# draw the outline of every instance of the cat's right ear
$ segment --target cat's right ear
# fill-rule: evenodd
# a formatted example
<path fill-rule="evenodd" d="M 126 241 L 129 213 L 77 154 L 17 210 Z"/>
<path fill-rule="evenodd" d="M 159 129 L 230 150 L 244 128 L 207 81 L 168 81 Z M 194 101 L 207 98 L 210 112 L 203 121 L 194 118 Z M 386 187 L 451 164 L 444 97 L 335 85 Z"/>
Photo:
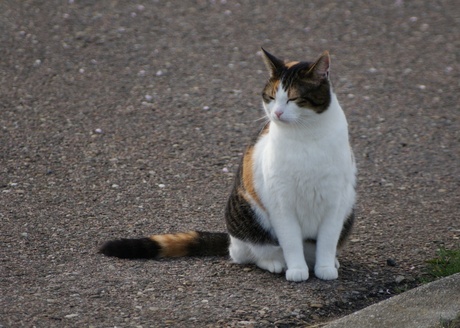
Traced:
<path fill-rule="evenodd" d="M 279 78 L 280 77 L 283 70 L 284 70 L 285 66 L 283 61 L 277 58 L 265 50 L 265 49 L 261 48 L 263 56 L 264 62 L 268 70 L 270 71 L 271 77 Z"/>

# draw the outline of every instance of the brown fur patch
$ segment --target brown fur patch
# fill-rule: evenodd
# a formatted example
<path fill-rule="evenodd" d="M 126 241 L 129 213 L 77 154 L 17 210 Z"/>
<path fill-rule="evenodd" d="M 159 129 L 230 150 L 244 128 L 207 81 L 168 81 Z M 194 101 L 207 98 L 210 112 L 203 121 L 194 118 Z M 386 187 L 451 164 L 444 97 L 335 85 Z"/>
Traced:
<path fill-rule="evenodd" d="M 285 65 L 288 69 L 289 68 L 299 63 L 299 61 L 293 61 L 285 63 Z"/>
<path fill-rule="evenodd" d="M 280 80 L 273 77 L 272 77 L 265 86 L 262 95 L 263 99 L 265 103 L 269 103 L 276 95 L 279 84 L 280 84 Z"/>
<path fill-rule="evenodd" d="M 158 243 L 161 247 L 159 257 L 179 257 L 187 255 L 192 244 L 197 243 L 199 236 L 198 232 L 193 231 L 185 233 L 170 234 L 158 235 L 153 235 L 148 238 Z"/>
<path fill-rule="evenodd" d="M 254 178 L 253 173 L 254 167 L 253 158 L 254 146 L 249 146 L 244 156 L 243 161 L 243 165 L 242 184 L 244 188 L 243 197 L 248 201 L 245 196 L 245 194 L 249 195 L 253 201 L 255 201 L 260 208 L 265 209 L 255 189 L 254 184 Z M 263 133 L 266 133 L 264 128 Z"/>
<path fill-rule="evenodd" d="M 275 96 L 279 86 L 280 82 L 280 80 L 279 79 L 275 79 L 277 80 L 273 80 L 270 84 L 270 88 L 271 94 L 273 96 Z"/>

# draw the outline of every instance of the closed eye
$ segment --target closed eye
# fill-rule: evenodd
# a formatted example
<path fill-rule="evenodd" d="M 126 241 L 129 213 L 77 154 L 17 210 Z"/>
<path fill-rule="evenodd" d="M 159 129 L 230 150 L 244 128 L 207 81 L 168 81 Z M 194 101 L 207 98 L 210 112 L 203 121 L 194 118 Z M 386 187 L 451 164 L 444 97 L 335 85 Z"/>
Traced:
<path fill-rule="evenodd" d="M 274 100 L 275 98 L 265 93 L 264 92 L 263 97 L 264 101 L 268 103 L 269 102 Z"/>
<path fill-rule="evenodd" d="M 288 103 L 292 101 L 295 101 L 299 98 L 297 97 L 293 97 L 295 98 L 291 98 L 287 100 L 287 104 Z"/>

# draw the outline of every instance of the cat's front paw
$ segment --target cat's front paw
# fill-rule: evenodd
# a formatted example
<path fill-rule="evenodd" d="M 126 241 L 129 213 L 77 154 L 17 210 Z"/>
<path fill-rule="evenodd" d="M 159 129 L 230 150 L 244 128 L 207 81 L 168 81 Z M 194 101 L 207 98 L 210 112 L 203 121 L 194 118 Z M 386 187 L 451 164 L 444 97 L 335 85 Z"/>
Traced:
<path fill-rule="evenodd" d="M 286 272 L 286 278 L 288 281 L 292 281 L 296 282 L 305 281 L 309 278 L 309 272 L 308 268 L 303 268 L 305 269 L 299 268 L 295 268 L 291 269 L 288 269 Z"/>
<path fill-rule="evenodd" d="M 325 280 L 333 280 L 338 278 L 338 271 L 336 267 L 332 266 L 315 266 L 315 276 L 320 279 Z"/>

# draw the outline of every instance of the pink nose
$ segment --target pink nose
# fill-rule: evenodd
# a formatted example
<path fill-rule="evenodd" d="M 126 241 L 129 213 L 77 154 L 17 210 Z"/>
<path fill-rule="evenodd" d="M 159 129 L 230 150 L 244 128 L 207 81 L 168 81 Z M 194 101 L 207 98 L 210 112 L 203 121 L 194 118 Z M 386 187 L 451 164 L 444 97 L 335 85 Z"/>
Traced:
<path fill-rule="evenodd" d="M 277 117 L 278 118 L 282 117 L 280 116 L 285 112 L 278 110 L 274 112 L 276 113 L 275 114 Z"/>

